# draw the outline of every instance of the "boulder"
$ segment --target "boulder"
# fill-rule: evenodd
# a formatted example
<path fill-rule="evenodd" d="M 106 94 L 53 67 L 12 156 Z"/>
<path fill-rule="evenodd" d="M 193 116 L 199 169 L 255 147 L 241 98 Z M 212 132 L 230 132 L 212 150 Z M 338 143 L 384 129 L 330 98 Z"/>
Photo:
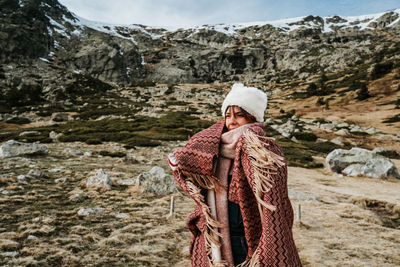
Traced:
<path fill-rule="evenodd" d="M 164 169 L 155 165 L 150 171 L 142 173 L 136 178 L 136 185 L 140 187 L 140 191 L 142 192 L 160 194 L 165 194 L 172 193 L 176 188 L 175 182 L 172 176 L 165 173 Z"/>
<path fill-rule="evenodd" d="M 28 175 L 27 176 L 32 179 L 38 179 L 44 176 L 44 175 L 40 170 L 32 169 L 28 172 Z"/>
<path fill-rule="evenodd" d="M 369 127 L 364 131 L 370 135 L 375 135 L 373 134 L 379 133 L 379 130 L 374 127 L 371 126 Z"/>
<path fill-rule="evenodd" d="M 65 148 L 64 151 L 64 153 L 74 156 L 80 156 L 84 154 L 79 150 L 70 148 L 69 148 Z"/>
<path fill-rule="evenodd" d="M 105 210 L 104 208 L 80 208 L 77 214 L 81 216 L 99 216 L 103 214 Z"/>
<path fill-rule="evenodd" d="M 389 176 L 393 176 L 397 178 L 400 178 L 398 171 L 393 162 L 389 159 L 385 157 L 378 155 L 371 151 L 365 149 L 359 148 L 352 148 L 351 150 L 337 149 L 328 154 L 326 158 L 326 164 L 329 169 L 334 172 L 350 176 L 355 176 L 362 175 L 373 178 L 385 178 Z"/>
<path fill-rule="evenodd" d="M 296 130 L 296 122 L 291 120 L 288 120 L 287 122 L 277 127 L 276 126 L 276 130 L 283 136 L 289 139 Z"/>
<path fill-rule="evenodd" d="M 341 129 L 335 132 L 337 135 L 346 136 L 350 134 L 350 132 L 346 129 Z"/>
<path fill-rule="evenodd" d="M 59 138 L 64 135 L 62 133 L 58 133 L 54 131 L 52 131 L 49 133 L 49 137 L 54 141 L 52 142 L 59 142 Z"/>
<path fill-rule="evenodd" d="M 36 136 L 42 134 L 38 131 L 25 131 L 21 133 L 20 132 L 19 136 Z"/>
<path fill-rule="evenodd" d="M 114 216 L 118 219 L 129 219 L 130 217 L 130 215 L 126 213 L 119 213 Z"/>
<path fill-rule="evenodd" d="M 341 146 L 343 145 L 343 138 L 341 137 L 337 137 L 333 139 L 329 142 L 331 142 L 335 144 Z"/>
<path fill-rule="evenodd" d="M 56 112 L 58 113 L 53 113 L 51 117 L 52 120 L 56 122 L 68 121 L 68 113 L 62 112 Z"/>
<path fill-rule="evenodd" d="M 14 157 L 22 155 L 43 154 L 48 154 L 48 150 L 47 146 L 38 144 L 25 143 L 16 141 L 14 140 L 10 140 L 0 146 L 0 158 Z"/>
<path fill-rule="evenodd" d="M 328 131 L 333 131 L 335 129 L 335 125 L 332 123 L 323 123 L 325 124 L 321 124 L 320 127 L 320 128 L 325 130 Z"/>
<path fill-rule="evenodd" d="M 98 169 L 95 174 L 95 175 L 89 177 L 85 183 L 86 187 L 102 188 L 107 189 L 111 189 L 111 187 L 113 184 L 112 180 L 110 178 L 108 173 L 102 169 Z"/>

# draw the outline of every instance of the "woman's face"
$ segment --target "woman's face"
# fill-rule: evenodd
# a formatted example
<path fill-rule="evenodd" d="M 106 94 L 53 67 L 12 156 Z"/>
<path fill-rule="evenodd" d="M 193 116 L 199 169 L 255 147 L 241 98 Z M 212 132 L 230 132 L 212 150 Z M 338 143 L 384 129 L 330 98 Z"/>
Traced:
<path fill-rule="evenodd" d="M 250 121 L 246 118 L 244 113 L 241 111 L 240 107 L 236 106 L 229 106 L 226 111 L 225 116 L 225 124 L 228 131 L 235 129 L 243 125 L 250 123 Z"/>

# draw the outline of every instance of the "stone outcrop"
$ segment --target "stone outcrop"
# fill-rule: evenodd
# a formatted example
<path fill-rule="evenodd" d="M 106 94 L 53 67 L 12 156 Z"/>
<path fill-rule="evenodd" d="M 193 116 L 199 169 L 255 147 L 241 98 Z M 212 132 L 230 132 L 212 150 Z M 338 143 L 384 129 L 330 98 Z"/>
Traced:
<path fill-rule="evenodd" d="M 141 192 L 160 194 L 165 194 L 172 193 L 176 188 L 175 182 L 172 176 L 165 173 L 164 169 L 155 165 L 150 171 L 142 173 L 136 178 L 136 185 L 139 186 Z"/>
<path fill-rule="evenodd" d="M 326 164 L 329 169 L 333 172 L 350 176 L 357 176 L 361 175 L 373 178 L 385 178 L 391 176 L 398 178 L 400 178 L 397 168 L 391 160 L 385 157 L 378 155 L 371 151 L 365 149 L 359 148 L 353 148 L 350 150 L 337 149 L 328 154 L 326 158 Z"/>
<path fill-rule="evenodd" d="M 27 143 L 19 142 L 14 140 L 10 140 L 1 145 L 0 148 L 0 158 L 15 157 L 23 155 L 30 155 L 39 154 L 43 155 L 48 154 L 48 150 L 47 146 L 44 145 Z"/>
<path fill-rule="evenodd" d="M 96 188 L 111 189 L 113 183 L 108 173 L 102 169 L 98 169 L 95 174 L 95 175 L 89 177 L 85 183 L 85 186 L 89 188 Z"/>
<path fill-rule="evenodd" d="M 323 18 L 319 16 L 308 16 L 282 26 L 274 26 L 270 24 L 245 26 L 221 25 L 208 25 L 171 31 L 161 28 L 154 28 L 141 25 L 113 25 L 89 22 L 76 17 L 56 0 L 35 1 L 27 0 L 20 4 L 16 1 L 3 1 L 0 5 L 3 14 L 0 32 L 0 64 L 9 65 L 12 69 L 0 65 L 0 87 L 36 90 L 46 95 L 65 94 L 68 74 L 86 75 L 105 82 L 132 84 L 143 81 L 153 81 L 161 83 L 181 83 L 241 81 L 274 81 L 278 75 L 282 79 L 305 78 L 320 72 L 334 72 L 350 66 L 356 62 L 368 63 L 374 53 L 384 53 L 389 45 L 394 46 L 398 41 L 399 10 L 387 12 L 378 18 L 350 22 L 339 16 Z M 369 28 L 360 30 L 360 23 L 369 23 Z M 389 53 L 386 60 L 393 60 L 394 55 Z"/>

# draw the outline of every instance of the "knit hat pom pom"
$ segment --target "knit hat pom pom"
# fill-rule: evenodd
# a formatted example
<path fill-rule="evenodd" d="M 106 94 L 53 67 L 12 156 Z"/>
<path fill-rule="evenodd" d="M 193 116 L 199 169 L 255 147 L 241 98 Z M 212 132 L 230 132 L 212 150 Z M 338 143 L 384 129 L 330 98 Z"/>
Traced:
<path fill-rule="evenodd" d="M 254 116 L 258 122 L 264 122 L 264 112 L 267 106 L 267 96 L 264 92 L 257 88 L 253 87 L 247 87 L 240 83 L 235 83 L 223 102 L 221 110 L 224 117 L 225 117 L 225 113 L 228 106 L 239 106 L 247 112 Z"/>

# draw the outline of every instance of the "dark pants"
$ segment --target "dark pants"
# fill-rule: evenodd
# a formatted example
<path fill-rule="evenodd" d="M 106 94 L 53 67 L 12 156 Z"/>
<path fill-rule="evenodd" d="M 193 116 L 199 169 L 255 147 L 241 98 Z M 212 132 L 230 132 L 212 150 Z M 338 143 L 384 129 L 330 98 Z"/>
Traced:
<path fill-rule="evenodd" d="M 233 257 L 235 266 L 240 264 L 244 262 L 246 258 L 248 250 L 247 244 L 246 240 L 244 236 L 231 236 L 231 244 Z"/>
<path fill-rule="evenodd" d="M 244 262 L 246 258 L 248 250 L 247 243 L 245 237 L 243 221 L 239 205 L 230 201 L 228 201 L 229 224 L 232 252 L 234 260 L 234 265 L 238 265 Z M 230 174 L 228 177 L 228 184 L 230 184 L 232 177 Z"/>

